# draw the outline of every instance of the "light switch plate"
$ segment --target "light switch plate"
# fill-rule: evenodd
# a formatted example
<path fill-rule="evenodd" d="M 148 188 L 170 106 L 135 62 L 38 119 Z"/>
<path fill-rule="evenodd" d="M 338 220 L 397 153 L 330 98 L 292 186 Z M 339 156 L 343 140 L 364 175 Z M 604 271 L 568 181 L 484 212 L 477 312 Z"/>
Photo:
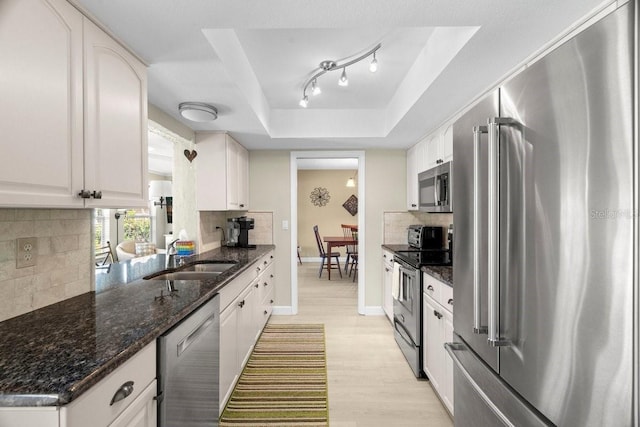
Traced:
<path fill-rule="evenodd" d="M 289 227 L 288 220 L 283 220 L 282 223 L 282 229 L 284 230 L 288 230 Z"/>
<path fill-rule="evenodd" d="M 35 266 L 37 262 L 37 255 L 38 251 L 37 244 L 37 238 L 33 237 L 28 238 L 20 238 L 16 239 L 16 268 L 23 268 L 28 267 Z"/>

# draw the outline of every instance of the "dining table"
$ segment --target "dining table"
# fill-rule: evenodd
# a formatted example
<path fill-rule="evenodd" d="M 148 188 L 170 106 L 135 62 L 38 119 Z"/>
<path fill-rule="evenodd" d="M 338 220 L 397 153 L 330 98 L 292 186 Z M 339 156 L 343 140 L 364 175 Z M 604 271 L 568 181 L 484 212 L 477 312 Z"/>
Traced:
<path fill-rule="evenodd" d="M 352 245 L 357 245 L 357 240 L 352 237 L 338 236 L 324 236 L 323 239 L 327 246 L 327 262 L 328 276 L 328 280 L 331 280 L 331 256 L 329 256 L 331 253 L 333 248 L 336 247 Z"/>

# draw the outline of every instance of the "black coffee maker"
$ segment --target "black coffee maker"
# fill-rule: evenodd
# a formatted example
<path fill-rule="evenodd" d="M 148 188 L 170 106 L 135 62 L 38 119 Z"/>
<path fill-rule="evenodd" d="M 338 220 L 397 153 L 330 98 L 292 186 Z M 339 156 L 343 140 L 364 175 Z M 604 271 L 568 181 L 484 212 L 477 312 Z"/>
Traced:
<path fill-rule="evenodd" d="M 241 217 L 227 219 L 227 239 L 226 246 L 245 248 L 255 248 L 257 245 L 249 245 L 249 230 L 254 229 L 254 219 L 243 216 Z"/>

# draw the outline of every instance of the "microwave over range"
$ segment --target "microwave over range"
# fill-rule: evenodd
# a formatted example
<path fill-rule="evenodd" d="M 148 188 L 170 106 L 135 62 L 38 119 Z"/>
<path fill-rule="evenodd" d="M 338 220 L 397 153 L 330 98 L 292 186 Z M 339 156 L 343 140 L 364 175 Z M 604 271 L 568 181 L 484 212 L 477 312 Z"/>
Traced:
<path fill-rule="evenodd" d="M 451 191 L 452 187 L 451 176 L 451 172 L 452 162 L 450 161 L 438 165 L 418 175 L 419 201 L 419 210 L 425 212 L 452 212 L 452 202 Z"/>

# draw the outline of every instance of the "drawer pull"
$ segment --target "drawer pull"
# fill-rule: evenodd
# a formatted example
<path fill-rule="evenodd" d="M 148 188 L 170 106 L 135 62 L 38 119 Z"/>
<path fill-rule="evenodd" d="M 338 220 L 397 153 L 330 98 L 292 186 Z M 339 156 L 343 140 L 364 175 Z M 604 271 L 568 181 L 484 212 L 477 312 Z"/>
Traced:
<path fill-rule="evenodd" d="M 447 302 L 448 304 L 453 306 L 453 300 L 451 297 Z"/>
<path fill-rule="evenodd" d="M 266 310 L 264 310 L 264 315 L 267 315 L 268 313 L 268 311 Z"/>
<path fill-rule="evenodd" d="M 260 287 L 259 286 L 259 284 L 257 283 L 253 286 L 256 288 Z"/>
<path fill-rule="evenodd" d="M 427 290 L 434 291 L 434 289 L 432 285 L 428 285 L 427 288 Z"/>
<path fill-rule="evenodd" d="M 274 301 L 272 298 L 270 301 L 270 304 L 273 304 L 274 302 Z"/>
<path fill-rule="evenodd" d="M 117 390 L 112 399 L 110 403 L 110 407 L 111 406 L 115 403 L 126 398 L 127 397 L 132 393 L 134 389 L 133 384 L 134 386 L 134 381 L 127 381 Z"/>
<path fill-rule="evenodd" d="M 268 282 L 264 282 L 264 285 L 265 287 L 268 286 Z"/>
<path fill-rule="evenodd" d="M 241 309 L 245 304 L 245 300 L 243 300 L 239 302 L 238 305 Z"/>

